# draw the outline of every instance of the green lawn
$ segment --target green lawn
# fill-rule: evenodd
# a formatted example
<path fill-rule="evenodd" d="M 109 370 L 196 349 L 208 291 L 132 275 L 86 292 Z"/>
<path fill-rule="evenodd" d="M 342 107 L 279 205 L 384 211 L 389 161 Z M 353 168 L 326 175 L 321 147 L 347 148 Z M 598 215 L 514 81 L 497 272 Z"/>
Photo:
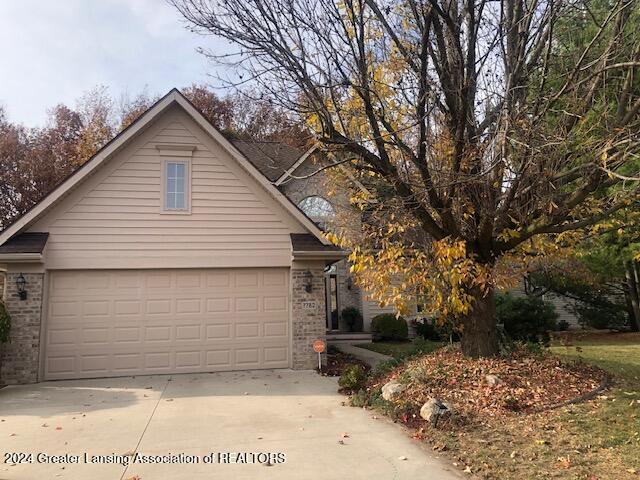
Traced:
<path fill-rule="evenodd" d="M 555 353 L 564 357 L 581 359 L 595 364 L 619 377 L 619 380 L 625 383 L 630 382 L 640 389 L 640 334 L 609 334 L 578 334 L 573 337 L 559 337 L 553 343 L 551 350 Z"/>
<path fill-rule="evenodd" d="M 420 353 L 429 353 L 442 346 L 442 343 L 418 339 L 412 341 L 383 341 L 368 343 L 356 344 L 355 347 L 364 348 L 379 353 L 391 356 L 398 360 Z"/>
<path fill-rule="evenodd" d="M 567 427 L 568 432 L 578 444 L 589 446 L 584 455 L 576 455 L 574 459 L 584 462 L 583 471 L 592 472 L 596 469 L 596 464 L 603 463 L 599 478 L 637 478 L 640 467 L 640 334 L 588 334 L 564 337 L 555 340 L 551 348 L 553 352 L 565 358 L 578 359 L 595 364 L 613 374 L 614 386 L 602 395 L 599 401 L 578 405 L 561 413 L 559 418 Z"/>

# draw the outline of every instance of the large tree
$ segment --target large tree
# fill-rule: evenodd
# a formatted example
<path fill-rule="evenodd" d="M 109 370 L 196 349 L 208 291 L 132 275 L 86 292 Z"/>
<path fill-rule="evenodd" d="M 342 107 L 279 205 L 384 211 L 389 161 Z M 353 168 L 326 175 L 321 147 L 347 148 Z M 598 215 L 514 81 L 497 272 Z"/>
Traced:
<path fill-rule="evenodd" d="M 492 355 L 498 351 L 492 291 L 501 281 L 500 274 L 515 256 L 544 254 L 555 243 L 570 243 L 572 231 L 588 228 L 618 211 L 638 208 L 638 173 L 640 89 L 640 38 L 637 34 L 638 5 L 636 0 L 209 0 L 170 0 L 196 31 L 225 38 L 236 48 L 221 55 L 206 53 L 240 73 L 235 83 L 256 86 L 273 102 L 303 117 L 329 152 L 368 188 L 368 195 L 354 194 L 354 202 L 362 206 L 367 220 L 361 231 L 340 237 L 354 249 L 351 258 L 357 278 L 379 298 L 402 306 L 411 291 L 460 324 L 463 351 L 470 356 Z"/>

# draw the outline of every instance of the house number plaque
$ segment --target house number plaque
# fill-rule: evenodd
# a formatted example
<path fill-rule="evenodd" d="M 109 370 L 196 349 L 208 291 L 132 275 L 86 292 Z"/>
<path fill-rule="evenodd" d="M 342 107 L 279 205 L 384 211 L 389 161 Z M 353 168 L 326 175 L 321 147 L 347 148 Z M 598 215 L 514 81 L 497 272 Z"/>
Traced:
<path fill-rule="evenodd" d="M 302 308 L 305 310 L 314 310 L 318 307 L 317 306 L 315 301 L 306 301 L 302 302 Z"/>

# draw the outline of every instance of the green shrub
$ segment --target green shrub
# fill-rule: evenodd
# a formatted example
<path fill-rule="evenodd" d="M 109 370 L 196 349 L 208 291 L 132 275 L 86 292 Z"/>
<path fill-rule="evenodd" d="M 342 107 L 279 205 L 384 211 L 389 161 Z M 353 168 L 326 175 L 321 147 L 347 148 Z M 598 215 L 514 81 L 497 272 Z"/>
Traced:
<path fill-rule="evenodd" d="M 11 319 L 9 314 L 3 302 L 0 300 L 0 344 L 5 343 L 9 341 L 9 336 L 11 325 Z"/>
<path fill-rule="evenodd" d="M 622 307 L 611 302 L 602 302 L 590 304 L 586 303 L 577 302 L 571 309 L 578 318 L 578 322 L 584 327 L 589 327 L 597 329 L 617 329 L 625 327 L 628 323 L 628 313 Z"/>
<path fill-rule="evenodd" d="M 408 328 L 406 320 L 402 317 L 396 317 L 396 315 L 390 313 L 386 313 L 375 316 L 372 320 L 371 328 L 375 340 L 406 340 L 408 337 Z"/>
<path fill-rule="evenodd" d="M 435 319 L 429 318 L 424 318 L 420 320 L 414 320 L 413 324 L 417 335 L 425 340 L 438 341 L 443 340 L 438 330 Z"/>
<path fill-rule="evenodd" d="M 556 329 L 555 322 L 557 315 L 552 304 L 537 297 L 513 297 L 510 293 L 496 294 L 496 312 L 497 322 L 503 325 L 506 332 L 511 339 L 528 342 L 540 342 L 547 343 L 549 339 L 548 331 Z"/>
<path fill-rule="evenodd" d="M 390 359 L 381 361 L 376 364 L 374 371 L 374 375 L 381 376 L 391 372 L 393 370 L 402 362 L 394 358 Z"/>
<path fill-rule="evenodd" d="M 349 327 L 349 332 L 358 332 L 362 331 L 363 327 L 363 316 L 357 308 L 353 307 L 347 307 L 342 310 L 341 316 L 344 321 Z"/>
<path fill-rule="evenodd" d="M 563 319 L 558 322 L 556 327 L 557 331 L 564 331 L 568 330 L 570 326 L 569 322 Z"/>
<path fill-rule="evenodd" d="M 436 341 L 459 341 L 460 339 L 459 333 L 454 328 L 454 326 L 451 322 L 445 321 L 442 325 L 438 324 L 437 320 L 433 318 L 423 318 L 418 320 L 414 320 L 413 323 L 417 335 L 425 340 Z"/>
<path fill-rule="evenodd" d="M 363 367 L 359 365 L 354 364 L 346 367 L 343 372 L 338 381 L 339 386 L 343 389 L 349 391 L 357 391 L 365 385 L 366 379 L 367 377 Z"/>
<path fill-rule="evenodd" d="M 369 406 L 369 397 L 367 393 L 364 389 L 360 389 L 351 396 L 350 403 L 351 406 L 360 408 L 364 407 Z"/>

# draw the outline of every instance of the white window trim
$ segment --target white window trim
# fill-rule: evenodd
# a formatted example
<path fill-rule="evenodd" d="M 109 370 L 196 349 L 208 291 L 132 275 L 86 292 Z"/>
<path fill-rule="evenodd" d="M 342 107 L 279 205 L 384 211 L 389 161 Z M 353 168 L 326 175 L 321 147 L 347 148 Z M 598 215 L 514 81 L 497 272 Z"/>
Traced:
<path fill-rule="evenodd" d="M 161 185 L 160 210 L 160 214 L 179 215 L 191 215 L 192 177 L 191 158 L 186 156 L 177 156 L 175 157 L 167 157 L 162 159 Z M 168 163 L 180 163 L 185 165 L 185 181 L 185 209 L 170 209 L 166 207 L 167 166 Z"/>

